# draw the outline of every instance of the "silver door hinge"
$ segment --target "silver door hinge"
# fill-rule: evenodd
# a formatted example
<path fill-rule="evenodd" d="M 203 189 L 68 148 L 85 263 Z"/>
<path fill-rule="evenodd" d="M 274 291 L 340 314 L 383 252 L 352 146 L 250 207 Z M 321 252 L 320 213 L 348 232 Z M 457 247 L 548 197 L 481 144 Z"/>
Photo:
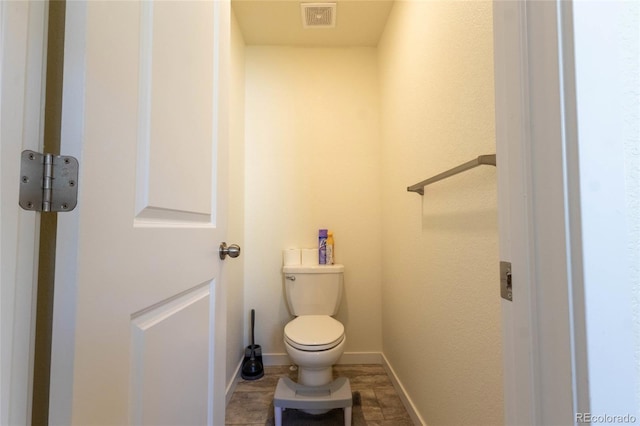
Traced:
<path fill-rule="evenodd" d="M 46 212 L 63 212 L 73 210 L 77 204 L 78 178 L 78 161 L 72 156 L 59 156 L 51 154 L 42 154 L 34 151 L 24 150 L 21 157 L 21 178 L 19 197 L 19 205 L 26 210 Z"/>
<path fill-rule="evenodd" d="M 513 296 L 511 264 L 510 262 L 500 261 L 500 273 L 501 293 L 501 297 L 509 301 L 513 301 Z"/>

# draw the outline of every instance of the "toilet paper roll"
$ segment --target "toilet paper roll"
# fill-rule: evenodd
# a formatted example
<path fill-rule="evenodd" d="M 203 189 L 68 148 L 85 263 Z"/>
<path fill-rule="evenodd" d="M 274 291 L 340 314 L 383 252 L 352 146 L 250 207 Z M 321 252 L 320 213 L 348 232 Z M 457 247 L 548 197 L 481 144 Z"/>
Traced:
<path fill-rule="evenodd" d="M 300 265 L 301 261 L 301 250 L 299 249 L 286 249 L 284 250 L 283 251 L 283 264 L 286 266 L 296 265 Z"/>
<path fill-rule="evenodd" d="M 318 249 L 316 248 L 314 249 L 303 249 L 301 250 L 302 258 L 302 265 L 308 266 L 312 266 L 320 264 L 319 263 L 319 258 Z"/>

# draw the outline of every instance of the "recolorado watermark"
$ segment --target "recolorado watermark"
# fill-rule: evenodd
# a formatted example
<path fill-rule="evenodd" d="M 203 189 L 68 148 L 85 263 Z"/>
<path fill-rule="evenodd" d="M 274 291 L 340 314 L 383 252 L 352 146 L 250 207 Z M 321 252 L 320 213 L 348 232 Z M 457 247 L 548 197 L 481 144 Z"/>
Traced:
<path fill-rule="evenodd" d="M 633 424 L 637 422 L 637 418 L 633 415 L 630 414 L 618 415 L 600 414 L 586 413 L 576 413 L 576 423 L 601 424 Z"/>

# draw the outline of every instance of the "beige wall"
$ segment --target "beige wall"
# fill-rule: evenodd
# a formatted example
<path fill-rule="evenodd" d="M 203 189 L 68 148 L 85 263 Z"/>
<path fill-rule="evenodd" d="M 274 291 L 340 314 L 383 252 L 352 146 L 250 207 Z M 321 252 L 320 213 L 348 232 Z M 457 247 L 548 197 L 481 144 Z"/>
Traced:
<path fill-rule="evenodd" d="M 383 351 L 423 419 L 430 425 L 498 425 L 503 423 L 501 328 L 501 310 L 499 292 L 496 170 L 488 166 L 477 168 L 426 188 L 424 197 L 406 191 L 406 187 L 477 156 L 495 152 L 492 29 L 492 2 L 438 2 L 398 1 L 394 6 L 379 46 L 382 132 L 383 277 L 382 286 L 383 314 Z"/>
<path fill-rule="evenodd" d="M 257 316 L 256 339 L 266 353 L 284 353 L 283 328 L 290 319 L 283 293 L 282 252 L 283 248 L 316 246 L 318 228 L 334 230 L 337 263 L 345 264 L 345 293 L 338 318 L 346 327 L 347 341 L 346 352 L 380 352 L 382 348 L 381 335 L 381 237 L 379 108 L 376 49 L 370 48 L 303 48 L 246 46 L 245 245 L 245 309 L 255 308 Z"/>
<path fill-rule="evenodd" d="M 231 54 L 230 89 L 229 167 L 231 179 L 229 185 L 228 243 L 238 243 L 244 250 L 244 94 L 245 90 L 244 73 L 244 42 L 235 15 L 232 10 L 231 23 Z M 243 357 L 243 349 L 244 345 L 243 334 L 246 317 L 244 309 L 244 255 L 224 263 L 227 280 L 227 335 L 226 384 L 232 383 L 239 360 Z"/>

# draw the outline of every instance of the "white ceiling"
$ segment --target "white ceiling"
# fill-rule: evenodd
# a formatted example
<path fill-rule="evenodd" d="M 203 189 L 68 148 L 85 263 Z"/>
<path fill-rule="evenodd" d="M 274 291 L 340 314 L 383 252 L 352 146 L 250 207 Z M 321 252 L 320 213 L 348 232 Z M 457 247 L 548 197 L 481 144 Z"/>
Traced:
<path fill-rule="evenodd" d="M 303 29 L 300 4 L 300 0 L 232 0 L 231 3 L 247 45 L 325 46 L 377 46 L 388 16 L 393 4 L 393 0 L 333 0 L 329 1 L 337 3 L 336 24 L 335 28 L 325 28 Z M 321 3 L 316 0 L 304 0 L 309 3 Z"/>

